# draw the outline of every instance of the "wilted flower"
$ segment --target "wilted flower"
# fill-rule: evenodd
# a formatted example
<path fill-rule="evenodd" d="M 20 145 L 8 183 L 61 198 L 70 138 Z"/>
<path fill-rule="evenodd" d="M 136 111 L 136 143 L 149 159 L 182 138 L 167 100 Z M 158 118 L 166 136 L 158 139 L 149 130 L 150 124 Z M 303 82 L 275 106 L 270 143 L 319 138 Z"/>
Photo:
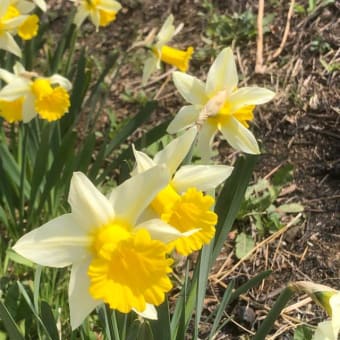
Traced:
<path fill-rule="evenodd" d="M 97 306 L 103 302 L 108 303 L 110 307 L 124 313 L 134 310 L 143 314 L 150 318 L 157 318 L 156 309 L 151 305 L 158 305 L 163 302 L 165 293 L 171 289 L 172 285 L 168 275 L 171 271 L 172 260 L 166 256 L 167 243 L 183 235 L 178 231 L 159 219 L 141 220 L 139 218 L 144 209 L 148 206 L 155 196 L 168 182 L 169 175 L 165 167 L 156 166 L 142 174 L 132 177 L 113 190 L 109 198 L 100 193 L 83 173 L 73 173 L 68 200 L 71 206 L 72 212 L 56 218 L 23 236 L 14 246 L 15 251 L 32 261 L 45 266 L 58 267 L 72 266 L 69 288 L 69 299 L 71 323 L 73 329 L 79 326 L 87 315 Z"/>
<path fill-rule="evenodd" d="M 72 0 L 78 7 L 76 15 L 74 19 L 74 22 L 79 28 L 86 18 L 89 17 L 95 26 L 98 32 L 99 27 L 104 27 L 108 25 L 116 19 L 117 12 L 121 9 L 121 5 L 119 2 L 112 0 Z"/>
<path fill-rule="evenodd" d="M 150 56 L 146 61 L 144 67 L 142 81 L 144 85 L 155 70 L 160 68 L 160 61 L 174 66 L 183 72 L 186 72 L 189 66 L 189 62 L 191 58 L 193 51 L 193 47 L 188 47 L 186 51 L 184 51 L 168 46 L 167 44 L 182 28 L 184 24 L 180 24 L 176 29 L 173 24 L 174 18 L 171 14 L 166 20 L 163 25 L 156 37 L 156 42 L 150 46 L 151 52 L 152 52 Z"/>
<path fill-rule="evenodd" d="M 326 311 L 331 318 L 331 320 L 324 321 L 318 324 L 317 328 L 313 336 L 312 340 L 338 340 L 338 337 L 340 329 L 340 292 L 330 287 L 312 282 L 304 281 L 299 281 L 290 284 L 289 287 L 296 291 L 306 293 L 319 305 L 326 310 Z"/>
<path fill-rule="evenodd" d="M 145 154 L 141 152 L 134 150 L 135 157 L 137 162 L 136 167 L 133 173 L 140 173 L 156 165 L 162 164 L 166 166 L 171 175 L 166 187 L 160 191 L 151 203 L 149 209 L 145 212 L 146 216 L 151 217 L 157 216 L 181 232 L 192 232 L 192 234 L 178 239 L 170 244 L 169 249 L 175 248 L 180 254 L 187 255 L 199 249 L 204 245 L 209 243 L 214 236 L 215 232 L 215 226 L 217 222 L 217 215 L 211 209 L 214 203 L 214 197 L 204 194 L 203 191 L 214 189 L 230 175 L 233 168 L 229 166 L 217 165 L 186 165 L 182 166 L 177 170 L 190 149 L 192 145 L 197 132 L 195 127 L 186 132 L 181 136 L 171 142 L 152 159 Z"/>
<path fill-rule="evenodd" d="M 203 158 L 209 158 L 211 150 L 211 144 L 214 136 L 218 130 L 233 148 L 251 154 L 258 154 L 260 151 L 256 140 L 254 136 L 248 128 L 248 121 L 253 120 L 253 111 L 256 105 L 265 103 L 272 99 L 275 94 L 271 91 L 264 88 L 256 87 L 249 87 L 237 88 L 238 76 L 236 66 L 231 48 L 225 48 L 220 53 L 212 65 L 208 73 L 206 84 L 194 77 L 181 72 L 173 72 L 173 79 L 176 87 L 185 100 L 192 104 L 181 108 L 169 126 L 167 132 L 174 133 L 194 124 L 201 126 L 201 130 L 199 134 L 198 147 Z"/>
<path fill-rule="evenodd" d="M 51 121 L 59 119 L 68 111 L 70 104 L 69 92 L 72 86 L 70 82 L 65 78 L 57 74 L 47 77 L 41 77 L 35 73 L 26 71 L 22 65 L 18 62 L 14 65 L 13 74 L 4 69 L 0 69 L 0 78 L 8 84 L 0 90 L 0 116 L 11 122 L 23 120 L 26 124 L 38 114 L 42 118 Z"/>

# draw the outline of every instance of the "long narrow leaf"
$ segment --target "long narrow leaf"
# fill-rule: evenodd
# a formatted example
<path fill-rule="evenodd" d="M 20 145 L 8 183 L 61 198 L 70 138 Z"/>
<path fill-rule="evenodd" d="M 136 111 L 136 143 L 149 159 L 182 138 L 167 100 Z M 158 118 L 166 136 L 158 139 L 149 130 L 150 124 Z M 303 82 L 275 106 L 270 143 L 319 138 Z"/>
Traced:
<path fill-rule="evenodd" d="M 0 299 L 0 318 L 2 321 L 10 338 L 11 339 L 20 340 L 24 340 L 24 336 L 20 333 L 19 329 L 15 322 L 13 318 L 6 307 L 2 302 Z"/>

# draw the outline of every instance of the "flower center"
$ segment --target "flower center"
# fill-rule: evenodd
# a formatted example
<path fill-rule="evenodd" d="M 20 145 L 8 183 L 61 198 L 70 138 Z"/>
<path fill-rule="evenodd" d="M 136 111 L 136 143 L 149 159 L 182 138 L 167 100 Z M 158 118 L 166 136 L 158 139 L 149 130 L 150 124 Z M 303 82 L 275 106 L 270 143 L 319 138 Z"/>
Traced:
<path fill-rule="evenodd" d="M 199 191 L 195 188 L 190 188 L 180 196 L 171 185 L 169 185 L 159 193 L 151 204 L 151 207 L 160 215 L 161 219 L 177 229 L 181 232 L 185 232 L 197 229 L 200 229 L 190 236 L 184 237 L 170 243 L 169 248 L 171 249 L 175 248 L 181 255 L 187 255 L 201 248 L 205 244 L 209 244 L 215 233 L 215 226 L 217 222 L 217 215 L 209 209 L 214 205 L 214 198 Z"/>
<path fill-rule="evenodd" d="M 56 120 L 60 118 L 67 112 L 70 105 L 70 100 L 69 95 L 65 89 L 60 86 L 52 87 L 50 81 L 42 78 L 38 78 L 34 80 L 31 86 L 32 91 L 35 96 L 35 109 L 43 119 L 50 121 Z"/>
<path fill-rule="evenodd" d="M 0 100 L 0 116 L 1 116 L 7 121 L 11 123 L 13 122 L 22 120 L 22 112 L 24 97 L 21 97 L 17 99 L 12 101 L 2 100 Z"/>
<path fill-rule="evenodd" d="M 239 109 L 235 112 L 231 112 L 230 105 L 227 101 L 220 110 L 218 116 L 217 114 L 216 118 L 222 120 L 227 116 L 231 115 L 235 118 L 247 128 L 249 127 L 248 121 L 252 121 L 254 118 L 253 111 L 255 107 L 255 105 L 248 105 L 243 107 Z"/>
<path fill-rule="evenodd" d="M 100 20 L 99 25 L 102 27 L 108 26 L 110 23 L 116 19 L 116 13 L 115 11 L 111 11 L 99 10 Z"/>
<path fill-rule="evenodd" d="M 167 273 L 171 272 L 171 265 L 173 260 L 166 257 L 167 246 L 161 242 L 151 239 L 148 231 L 141 229 L 134 233 L 129 231 L 130 227 L 128 224 L 118 221 L 98 229 L 92 236 L 93 241 L 91 247 L 94 257 L 88 269 L 88 273 L 90 280 L 90 286 L 89 290 L 91 295 L 94 299 L 99 299 L 109 304 L 110 308 L 118 310 L 123 313 L 127 313 L 134 309 L 140 312 L 144 311 L 147 303 L 157 305 L 161 304 L 164 300 L 164 295 L 173 287 Z"/>
<path fill-rule="evenodd" d="M 185 72 L 188 70 L 189 66 L 189 62 L 192 56 L 193 52 L 193 47 L 188 47 L 186 51 L 184 51 L 165 45 L 163 45 L 160 51 L 156 48 L 153 49 L 153 53 L 160 59 L 165 63 L 169 64 L 178 68 L 180 71 Z"/>

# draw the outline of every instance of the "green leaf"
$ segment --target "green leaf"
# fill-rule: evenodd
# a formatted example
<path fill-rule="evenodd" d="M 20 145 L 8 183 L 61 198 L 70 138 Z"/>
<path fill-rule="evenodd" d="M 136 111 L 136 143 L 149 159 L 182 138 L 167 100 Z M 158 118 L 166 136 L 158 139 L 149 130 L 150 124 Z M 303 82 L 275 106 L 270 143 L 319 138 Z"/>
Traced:
<path fill-rule="evenodd" d="M 253 248 L 255 244 L 255 243 L 251 236 L 248 235 L 242 232 L 242 233 L 239 234 L 236 239 L 236 256 L 240 259 L 241 259 L 247 255 Z"/>
<path fill-rule="evenodd" d="M 257 160 L 257 156 L 247 155 L 239 158 L 236 163 L 233 171 L 231 175 L 226 181 L 217 201 L 215 208 L 215 211 L 218 216 L 218 222 L 216 226 L 216 231 L 214 247 L 212 258 L 212 263 L 215 261 L 233 224 L 242 203 L 246 189 L 252 174 L 253 169 Z"/>
<path fill-rule="evenodd" d="M 0 317 L 2 321 L 10 339 L 17 340 L 24 340 L 23 336 L 20 332 L 13 318 L 9 312 L 6 307 L 2 302 L 0 299 Z"/>
<path fill-rule="evenodd" d="M 281 293 L 271 310 L 269 311 L 267 316 L 265 320 L 260 324 L 260 326 L 252 340 L 262 340 L 266 338 L 266 336 L 271 330 L 275 322 L 278 318 L 282 310 L 285 306 L 293 294 L 294 292 L 288 287 L 287 286 Z"/>
<path fill-rule="evenodd" d="M 51 308 L 47 302 L 42 300 L 41 305 L 41 318 L 52 339 L 55 340 L 59 340 L 59 336 L 57 327 L 56 326 L 56 321 L 54 318 Z"/>
<path fill-rule="evenodd" d="M 314 332 L 312 328 L 305 325 L 300 325 L 295 329 L 294 336 L 294 340 L 311 340 Z"/>

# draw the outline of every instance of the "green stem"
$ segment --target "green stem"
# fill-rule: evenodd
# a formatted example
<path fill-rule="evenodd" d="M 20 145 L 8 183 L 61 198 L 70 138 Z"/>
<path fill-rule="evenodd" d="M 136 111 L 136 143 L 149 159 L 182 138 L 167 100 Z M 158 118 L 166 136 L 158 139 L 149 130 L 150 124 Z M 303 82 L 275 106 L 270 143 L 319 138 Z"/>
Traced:
<path fill-rule="evenodd" d="M 116 314 L 114 310 L 112 310 L 111 317 L 112 323 L 114 334 L 114 339 L 116 340 L 120 340 L 120 336 L 118 328 L 118 324 Z"/>
<path fill-rule="evenodd" d="M 25 179 L 26 169 L 27 159 L 26 155 L 27 151 L 27 145 L 28 129 L 26 125 L 24 123 L 23 127 L 24 135 L 22 147 L 21 167 L 20 180 L 20 210 L 19 208 L 20 223 L 23 228 L 24 224 L 24 206 L 25 200 L 24 189 Z"/>

